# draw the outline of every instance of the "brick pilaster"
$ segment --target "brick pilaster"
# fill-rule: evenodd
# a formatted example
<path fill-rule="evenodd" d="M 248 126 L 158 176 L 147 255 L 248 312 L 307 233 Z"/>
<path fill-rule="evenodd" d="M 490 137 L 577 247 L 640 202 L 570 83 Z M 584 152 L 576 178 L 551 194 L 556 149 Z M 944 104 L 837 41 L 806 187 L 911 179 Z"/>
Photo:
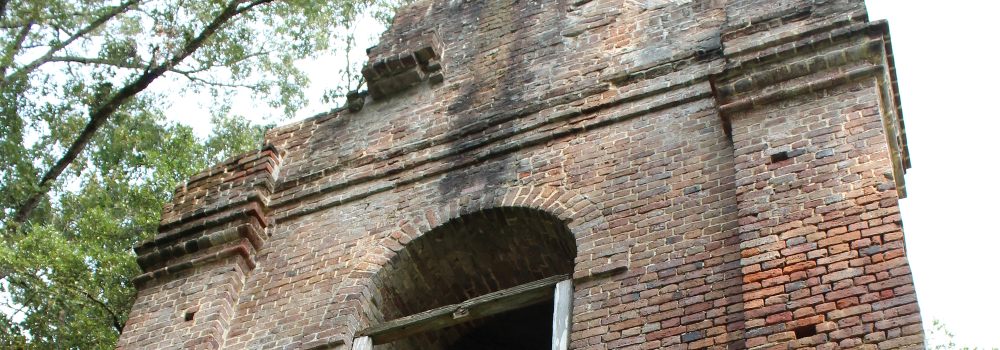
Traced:
<path fill-rule="evenodd" d="M 897 199 L 905 195 L 902 174 L 909 165 L 885 23 L 869 23 L 863 11 L 810 23 L 809 14 L 786 11 L 757 21 L 768 23 L 766 32 L 752 26 L 733 29 L 722 36 L 727 68 L 713 84 L 721 116 L 728 125 L 734 144 L 743 285 L 745 348 L 795 348 L 835 343 L 843 347 L 879 348 L 918 347 L 923 341 L 919 312 L 905 253 Z M 779 36 L 780 26 L 792 27 Z"/>
<path fill-rule="evenodd" d="M 157 236 L 134 247 L 144 273 L 132 279 L 140 292 L 119 343 L 118 348 L 156 348 L 179 347 L 194 349 L 217 349 L 222 345 L 234 315 L 234 309 L 248 273 L 256 267 L 254 255 L 268 238 L 266 212 L 268 198 L 274 187 L 274 177 L 281 162 L 276 148 L 270 146 L 228 160 L 194 176 L 185 184 L 178 187 L 172 202 L 165 206 Z"/>

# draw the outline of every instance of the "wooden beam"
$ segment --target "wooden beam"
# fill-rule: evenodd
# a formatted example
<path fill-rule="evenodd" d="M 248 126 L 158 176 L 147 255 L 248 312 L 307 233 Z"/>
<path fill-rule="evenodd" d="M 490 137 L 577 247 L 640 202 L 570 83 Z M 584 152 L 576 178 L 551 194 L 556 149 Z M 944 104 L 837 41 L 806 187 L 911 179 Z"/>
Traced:
<path fill-rule="evenodd" d="M 370 327 L 360 332 L 357 336 L 367 336 L 371 338 L 374 344 L 383 344 L 424 332 L 440 329 L 484 317 L 521 308 L 541 302 L 553 300 L 555 286 L 558 282 L 571 279 L 568 275 L 557 275 L 525 284 L 473 298 L 459 304 L 453 304 L 394 320 Z"/>
<path fill-rule="evenodd" d="M 572 309 L 574 289 L 573 284 L 573 280 L 567 280 L 557 283 L 554 294 L 554 305 L 552 335 L 552 350 L 567 350 L 570 340 L 570 334 L 572 331 Z"/>
<path fill-rule="evenodd" d="M 313 346 L 305 349 L 308 350 L 328 350 L 332 349 L 337 348 L 345 344 L 345 341 L 342 339 L 334 339 L 334 340 L 321 344 Z"/>
<path fill-rule="evenodd" d="M 355 338 L 352 346 L 352 350 L 373 350 L 373 343 L 371 338 L 366 336 Z"/>

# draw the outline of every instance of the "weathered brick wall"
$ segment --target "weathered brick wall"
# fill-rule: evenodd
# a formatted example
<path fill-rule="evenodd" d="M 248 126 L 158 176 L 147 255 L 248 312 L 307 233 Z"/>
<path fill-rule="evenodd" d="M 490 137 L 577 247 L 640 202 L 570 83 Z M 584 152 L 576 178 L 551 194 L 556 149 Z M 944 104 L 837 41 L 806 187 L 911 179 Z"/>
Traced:
<path fill-rule="evenodd" d="M 256 267 L 254 256 L 267 238 L 264 228 L 267 197 L 274 186 L 273 174 L 281 163 L 271 147 L 230 159 L 196 175 L 187 183 L 177 188 L 173 200 L 164 207 L 158 236 L 135 247 L 139 265 L 147 272 L 132 279 L 139 290 L 137 299 L 119 346 L 134 348 L 171 348 L 216 349 L 223 344 L 233 319 L 235 307 L 249 271 Z"/>
<path fill-rule="evenodd" d="M 873 78 L 787 100 L 785 108 L 777 112 L 770 108 L 758 109 L 733 118 L 733 131 L 737 157 L 737 194 L 740 208 L 745 310 L 748 348 L 781 339 L 794 339 L 793 329 L 814 324 L 842 346 L 858 346 L 865 342 L 878 344 L 883 348 L 894 348 L 886 340 L 888 334 L 921 338 L 918 311 L 904 252 L 896 193 L 878 109 Z M 788 159 L 773 162 L 769 155 L 786 152 Z"/>
<path fill-rule="evenodd" d="M 350 95 L 348 107 L 268 131 L 264 150 L 225 163 L 193 178 L 166 208 L 158 237 L 135 248 L 146 274 L 135 278 L 140 292 L 119 348 L 230 348 L 349 349 L 360 330 L 403 316 L 554 275 L 569 274 L 575 279 L 571 349 L 920 348 L 924 339 L 906 257 L 897 200 L 906 195 L 902 176 L 909 164 L 887 24 L 868 22 L 862 1 L 675 0 L 467 1 L 420 1 L 401 9 L 392 28 L 370 52 L 364 74 L 371 92 Z M 482 320 L 377 346 L 385 349 L 447 348 L 489 321 Z"/>

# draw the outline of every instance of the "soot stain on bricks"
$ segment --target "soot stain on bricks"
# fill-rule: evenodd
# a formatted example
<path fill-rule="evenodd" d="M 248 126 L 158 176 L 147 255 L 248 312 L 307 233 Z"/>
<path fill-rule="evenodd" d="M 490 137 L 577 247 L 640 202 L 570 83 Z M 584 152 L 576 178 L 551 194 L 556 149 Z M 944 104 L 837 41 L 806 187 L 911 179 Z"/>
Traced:
<path fill-rule="evenodd" d="M 475 72 L 472 81 L 464 83 L 463 91 L 447 109 L 454 114 L 450 133 L 459 133 L 467 126 L 495 124 L 495 118 L 508 118 L 512 110 L 523 104 L 523 86 L 535 80 L 529 66 L 529 61 L 520 56 L 538 45 L 521 27 L 525 19 L 518 17 L 538 13 L 538 5 L 533 2 L 523 2 L 506 0 L 472 4 L 464 19 L 476 24 L 475 34 L 467 32 L 461 33 L 485 42 L 474 41 L 469 44 L 474 47 L 466 55 L 473 57 L 472 61 L 467 60 L 457 63 L 471 65 L 471 67 L 455 67 L 459 69 L 470 69 Z M 504 162 L 494 162 L 485 168 L 476 167 L 450 173 L 439 182 L 439 189 L 443 195 L 441 200 L 446 200 L 466 189 L 496 186 L 512 179 L 518 159 L 514 157 L 503 157 Z M 455 148 L 461 148 L 484 136 L 477 131 L 451 144 Z M 513 128 L 515 124 L 507 122 L 490 128 L 491 134 L 502 134 Z M 490 22 L 482 23 L 477 20 L 489 18 Z M 494 86 L 483 91 L 480 86 Z M 500 16 L 490 16 L 491 12 Z"/>
<path fill-rule="evenodd" d="M 869 20 L 861 0 L 649 0 L 572 0 L 550 1 L 425 0 L 402 6 L 379 44 L 369 51 L 367 75 L 385 83 L 360 111 L 338 110 L 267 131 L 263 149 L 232 158 L 193 176 L 163 209 L 157 235 L 134 248 L 142 274 L 131 280 L 139 291 L 118 348 L 323 349 L 360 347 L 362 333 L 404 317 L 494 291 L 566 274 L 573 278 L 570 348 L 728 350 L 783 348 L 921 348 L 924 335 L 906 252 L 898 200 L 906 196 L 903 177 L 910 164 L 886 22 Z M 536 313 L 476 320 L 375 346 L 379 350 L 442 349 L 483 344 L 481 336 L 518 329 L 490 326 Z M 197 327 L 185 322 L 185 311 L 200 308 Z"/>

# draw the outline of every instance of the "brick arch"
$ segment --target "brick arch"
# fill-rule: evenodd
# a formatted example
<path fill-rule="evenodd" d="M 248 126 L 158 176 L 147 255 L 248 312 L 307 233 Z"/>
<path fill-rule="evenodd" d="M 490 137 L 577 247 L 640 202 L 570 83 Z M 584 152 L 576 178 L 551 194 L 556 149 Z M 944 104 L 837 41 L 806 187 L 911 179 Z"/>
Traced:
<path fill-rule="evenodd" d="M 607 222 L 600 209 L 592 200 L 574 191 L 555 186 L 544 186 L 522 185 L 524 186 L 483 188 L 463 194 L 436 207 L 412 211 L 405 219 L 401 220 L 397 230 L 380 241 L 379 246 L 396 251 L 410 241 L 421 236 L 440 224 L 467 214 L 498 207 L 516 207 L 532 209 L 548 213 L 566 223 L 576 241 L 578 254 L 588 253 L 598 240 L 595 236 L 610 237 L 605 226 Z"/>
<path fill-rule="evenodd" d="M 482 188 L 461 195 L 433 208 L 421 208 L 405 213 L 394 230 L 381 236 L 377 243 L 372 242 L 364 261 L 370 262 L 355 285 L 363 289 L 357 299 L 359 315 L 357 330 L 406 315 L 457 302 L 480 295 L 558 274 L 580 274 L 576 263 L 587 260 L 600 246 L 601 242 L 610 242 L 610 235 L 607 229 L 607 222 L 598 207 L 591 200 L 580 194 L 553 186 L 527 186 Z M 402 256 L 412 246 L 422 239 L 434 236 L 444 227 L 462 230 L 456 226 L 476 227 L 475 220 L 500 215 L 508 219 L 512 216 L 530 219 L 542 225 L 560 225 L 566 232 L 566 242 L 573 254 L 564 257 L 568 266 L 562 270 L 554 269 L 547 272 L 533 271 L 531 275 L 522 279 L 511 279 L 507 276 L 507 283 L 500 282 L 484 287 L 485 283 L 479 282 L 477 286 L 463 286 L 474 290 L 463 293 L 463 288 L 453 288 L 445 293 L 452 294 L 451 299 L 445 298 L 432 302 L 395 309 L 386 305 L 400 300 L 387 300 L 392 292 L 386 291 L 394 288 L 390 276 L 407 257 Z M 422 348 L 434 348 L 426 339 L 420 339 Z M 478 323 L 472 323 L 468 328 L 474 327 Z"/>

